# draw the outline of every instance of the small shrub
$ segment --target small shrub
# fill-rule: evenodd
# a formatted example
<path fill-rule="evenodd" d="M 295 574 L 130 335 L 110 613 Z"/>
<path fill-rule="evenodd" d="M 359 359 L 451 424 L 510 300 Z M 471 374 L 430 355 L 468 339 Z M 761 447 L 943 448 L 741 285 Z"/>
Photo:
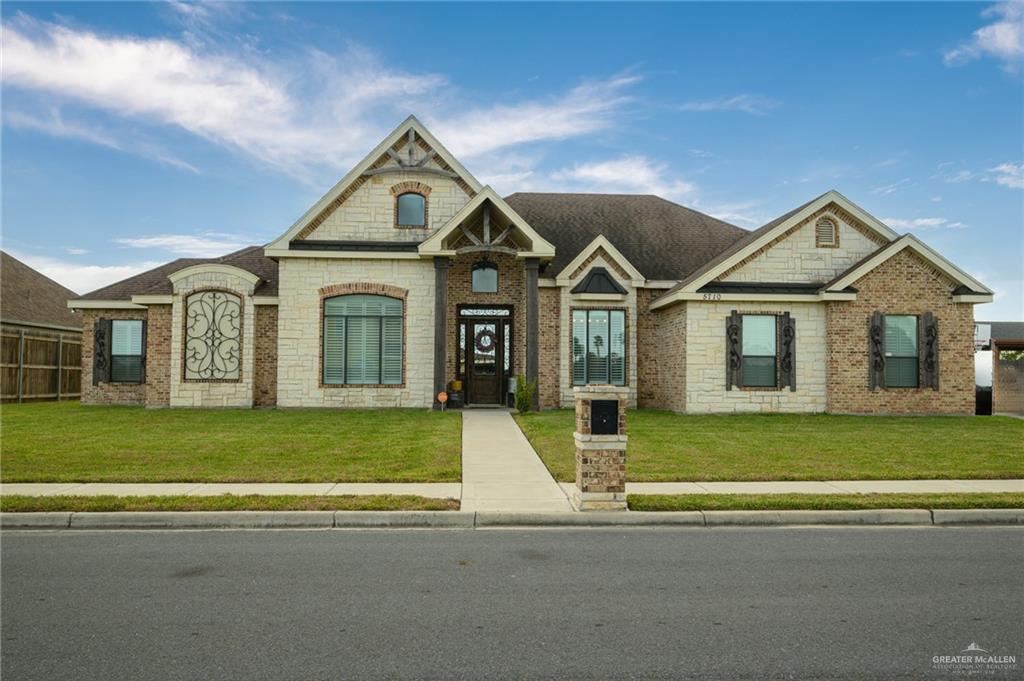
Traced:
<path fill-rule="evenodd" d="M 533 396 L 537 388 L 537 381 L 527 381 L 524 375 L 516 375 L 515 406 L 519 412 L 524 413 L 533 410 Z"/>

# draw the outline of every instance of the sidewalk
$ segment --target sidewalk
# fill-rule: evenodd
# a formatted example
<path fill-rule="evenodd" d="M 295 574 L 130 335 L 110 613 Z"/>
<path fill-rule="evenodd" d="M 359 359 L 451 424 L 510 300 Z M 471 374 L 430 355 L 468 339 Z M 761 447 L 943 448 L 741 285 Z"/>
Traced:
<path fill-rule="evenodd" d="M 225 494 L 242 495 L 413 495 L 431 498 L 463 498 L 463 510 L 567 510 L 560 502 L 572 493 L 573 483 L 557 483 L 563 490 L 560 496 L 552 488 L 555 484 L 544 468 L 543 473 L 530 463 L 498 458 L 497 451 L 482 451 L 465 455 L 464 486 L 457 483 L 7 483 L 0 485 L 0 494 L 36 496 L 72 495 L 77 496 L 208 496 Z M 886 493 L 1024 493 L 1024 479 L 1001 480 L 896 480 L 736 482 L 627 482 L 627 493 L 636 495 L 681 494 L 863 494 Z M 539 505 L 552 508 L 529 507 L 531 499 L 536 499 Z M 534 489 L 536 497 L 527 493 Z"/>
<path fill-rule="evenodd" d="M 461 510 L 466 511 L 509 511 L 552 512 L 573 510 L 566 493 L 553 478 L 509 413 L 504 410 L 465 410 L 463 414 L 462 471 L 463 480 Z"/>

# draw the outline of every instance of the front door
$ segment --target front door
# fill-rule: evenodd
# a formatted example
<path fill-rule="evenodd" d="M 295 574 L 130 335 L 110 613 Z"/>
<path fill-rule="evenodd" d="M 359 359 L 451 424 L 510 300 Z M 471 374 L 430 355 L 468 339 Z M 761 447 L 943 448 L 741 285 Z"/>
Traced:
<path fill-rule="evenodd" d="M 469 404 L 499 404 L 503 402 L 502 388 L 504 381 L 504 373 L 502 364 L 503 352 L 502 329 L 498 320 L 471 320 L 466 322 L 468 327 L 467 368 L 467 396 Z"/>
<path fill-rule="evenodd" d="M 457 307 L 456 377 L 463 382 L 465 405 L 505 405 L 508 397 L 506 392 L 510 376 L 514 374 L 513 353 L 513 307 L 509 305 L 482 305 L 462 304 Z"/>

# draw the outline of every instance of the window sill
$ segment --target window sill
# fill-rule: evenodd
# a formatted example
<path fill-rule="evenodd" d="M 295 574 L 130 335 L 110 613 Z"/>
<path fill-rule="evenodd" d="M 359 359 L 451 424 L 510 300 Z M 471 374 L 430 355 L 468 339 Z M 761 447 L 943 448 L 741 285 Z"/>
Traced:
<path fill-rule="evenodd" d="M 181 383 L 190 384 L 215 384 L 219 383 L 226 384 L 237 384 L 242 382 L 242 378 L 232 379 L 193 379 L 183 378 Z"/>
<path fill-rule="evenodd" d="M 379 389 L 398 389 L 406 387 L 404 383 L 398 384 L 330 384 L 320 383 L 319 387 L 323 389 L 360 389 L 364 388 Z"/>

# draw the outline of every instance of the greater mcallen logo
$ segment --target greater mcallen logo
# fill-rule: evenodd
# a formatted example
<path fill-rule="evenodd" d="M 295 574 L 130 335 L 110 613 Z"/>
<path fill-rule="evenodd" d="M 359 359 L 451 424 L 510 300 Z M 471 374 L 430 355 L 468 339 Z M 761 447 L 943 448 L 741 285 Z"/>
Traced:
<path fill-rule="evenodd" d="M 937 655 L 932 657 L 932 665 L 934 669 L 943 671 L 973 675 L 1018 670 L 1017 655 L 997 655 L 981 647 L 976 642 L 972 642 L 957 655 Z"/>

